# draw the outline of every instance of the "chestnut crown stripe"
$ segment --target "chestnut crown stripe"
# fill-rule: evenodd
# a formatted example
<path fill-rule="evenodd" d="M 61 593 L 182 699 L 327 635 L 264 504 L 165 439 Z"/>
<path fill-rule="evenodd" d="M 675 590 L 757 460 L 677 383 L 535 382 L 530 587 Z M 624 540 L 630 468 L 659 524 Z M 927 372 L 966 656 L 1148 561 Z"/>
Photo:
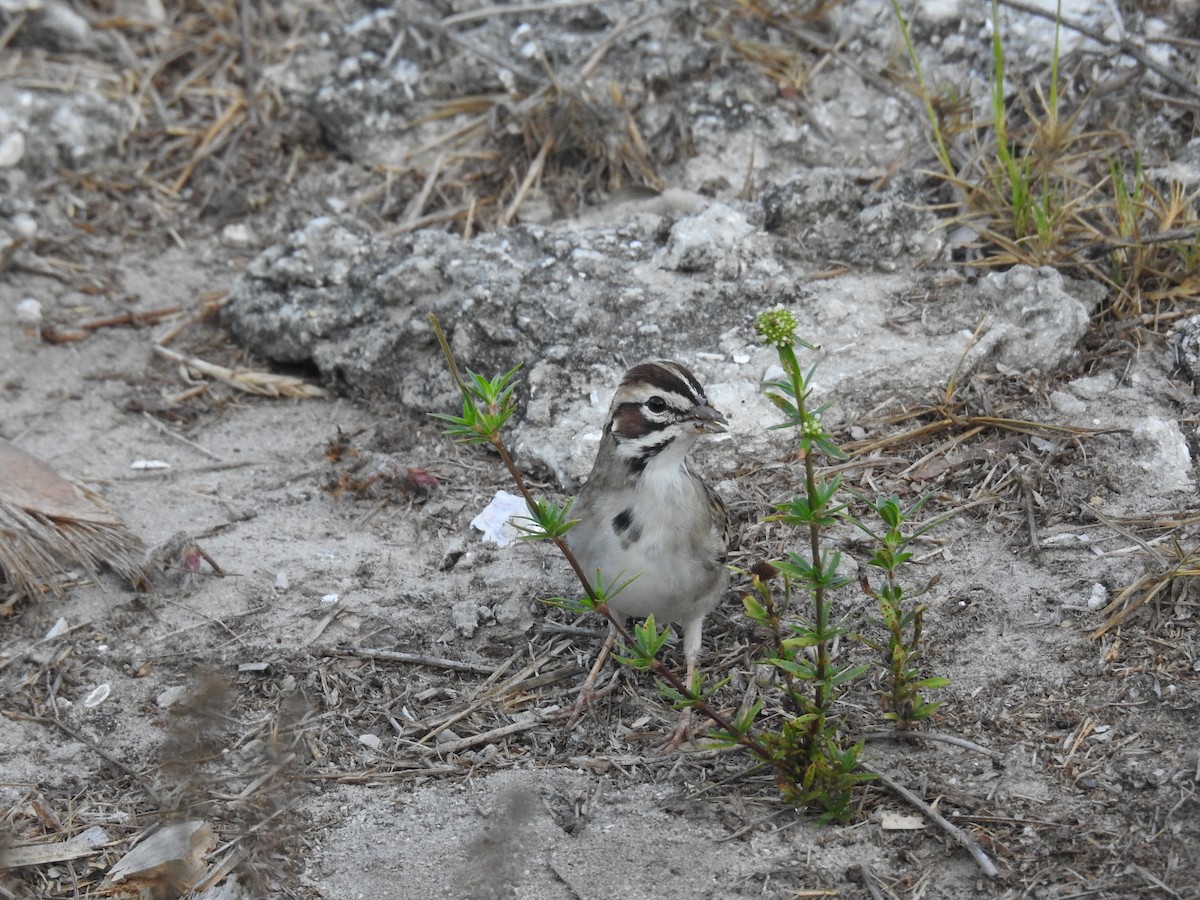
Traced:
<path fill-rule="evenodd" d="M 689 406 L 705 399 L 702 387 L 690 371 L 678 364 L 666 361 L 640 364 L 628 371 L 622 382 L 622 387 L 641 384 L 677 395 L 690 401 Z"/>

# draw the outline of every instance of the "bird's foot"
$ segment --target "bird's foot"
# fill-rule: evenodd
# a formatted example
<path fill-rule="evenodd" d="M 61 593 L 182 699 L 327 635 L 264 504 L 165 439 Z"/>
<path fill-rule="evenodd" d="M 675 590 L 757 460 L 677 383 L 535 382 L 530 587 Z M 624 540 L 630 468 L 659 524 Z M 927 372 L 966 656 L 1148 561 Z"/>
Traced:
<path fill-rule="evenodd" d="M 692 740 L 694 735 L 691 725 L 691 707 L 684 709 L 681 713 L 679 721 L 675 730 L 658 748 L 661 753 L 665 755 L 675 753 L 686 743 Z"/>
<path fill-rule="evenodd" d="M 616 688 L 616 678 L 613 678 L 610 685 L 600 690 L 595 689 L 595 679 L 588 678 L 581 687 L 578 696 L 566 725 L 567 730 L 576 726 L 586 710 L 596 701 L 610 694 Z"/>

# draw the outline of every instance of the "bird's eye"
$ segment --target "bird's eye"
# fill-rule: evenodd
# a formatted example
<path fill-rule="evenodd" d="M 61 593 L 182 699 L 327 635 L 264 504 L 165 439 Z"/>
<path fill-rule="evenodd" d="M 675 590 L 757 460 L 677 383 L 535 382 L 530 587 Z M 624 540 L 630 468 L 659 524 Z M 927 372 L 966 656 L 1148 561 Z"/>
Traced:
<path fill-rule="evenodd" d="M 646 403 L 647 408 L 654 413 L 662 413 L 667 407 L 665 400 L 660 396 L 655 395 L 650 397 Z"/>

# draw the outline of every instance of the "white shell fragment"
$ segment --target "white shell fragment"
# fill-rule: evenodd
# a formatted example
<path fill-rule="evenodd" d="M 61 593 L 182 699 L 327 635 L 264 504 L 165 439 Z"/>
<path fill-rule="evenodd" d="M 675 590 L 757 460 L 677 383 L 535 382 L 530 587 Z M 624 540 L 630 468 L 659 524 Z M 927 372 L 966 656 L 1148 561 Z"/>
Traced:
<path fill-rule="evenodd" d="M 65 618 L 60 617 L 50 629 L 45 634 L 42 639 L 44 641 L 49 641 L 65 633 L 70 629 Z"/>
<path fill-rule="evenodd" d="M 529 518 L 529 510 L 523 497 L 511 494 L 500 489 L 492 500 L 471 522 L 472 527 L 482 532 L 482 540 L 493 543 L 501 547 L 507 546 L 517 539 L 522 532 L 511 523 L 512 518 Z"/>
<path fill-rule="evenodd" d="M 84 701 L 84 706 L 89 709 L 95 708 L 104 702 L 110 696 L 111 690 L 109 683 L 99 684 L 95 689 L 94 688 Z"/>
<path fill-rule="evenodd" d="M 24 135 L 17 130 L 0 137 L 0 168 L 10 168 L 19 164 L 25 154 L 26 142 Z"/>
<path fill-rule="evenodd" d="M 130 464 L 130 468 L 134 470 L 161 470 L 170 468 L 170 464 L 164 461 L 158 460 L 149 460 L 140 458 L 135 460 Z"/>
<path fill-rule="evenodd" d="M 39 301 L 33 298 L 25 298 L 15 304 L 14 309 L 18 321 L 30 324 L 35 324 L 41 321 L 43 316 L 42 305 Z"/>

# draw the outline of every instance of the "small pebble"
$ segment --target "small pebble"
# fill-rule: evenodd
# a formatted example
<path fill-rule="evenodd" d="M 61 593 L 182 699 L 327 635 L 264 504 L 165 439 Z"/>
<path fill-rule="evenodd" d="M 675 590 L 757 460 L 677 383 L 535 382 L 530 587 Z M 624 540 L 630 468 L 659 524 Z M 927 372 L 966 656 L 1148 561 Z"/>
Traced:
<path fill-rule="evenodd" d="M 25 323 L 34 324 L 40 323 L 42 319 L 42 305 L 38 300 L 31 298 L 25 298 L 15 304 L 14 308 L 18 320 Z"/>

